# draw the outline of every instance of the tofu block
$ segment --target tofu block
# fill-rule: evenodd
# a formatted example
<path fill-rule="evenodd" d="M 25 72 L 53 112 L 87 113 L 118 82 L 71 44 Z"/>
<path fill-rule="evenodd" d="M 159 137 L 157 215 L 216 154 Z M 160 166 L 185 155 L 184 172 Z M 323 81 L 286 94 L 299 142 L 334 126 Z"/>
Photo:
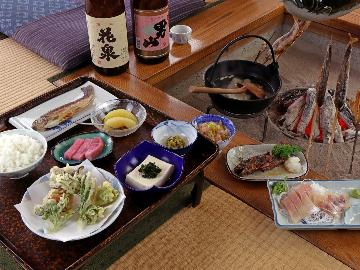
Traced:
<path fill-rule="evenodd" d="M 159 187 L 165 184 L 165 182 L 169 179 L 172 174 L 174 170 L 174 165 L 165 162 L 154 157 L 150 155 L 145 158 L 145 160 L 126 176 L 126 183 L 132 187 L 138 190 L 147 190 L 155 186 Z M 161 170 L 157 177 L 151 179 L 142 177 L 141 173 L 139 171 L 141 165 L 145 165 L 150 162 L 155 163 Z"/>

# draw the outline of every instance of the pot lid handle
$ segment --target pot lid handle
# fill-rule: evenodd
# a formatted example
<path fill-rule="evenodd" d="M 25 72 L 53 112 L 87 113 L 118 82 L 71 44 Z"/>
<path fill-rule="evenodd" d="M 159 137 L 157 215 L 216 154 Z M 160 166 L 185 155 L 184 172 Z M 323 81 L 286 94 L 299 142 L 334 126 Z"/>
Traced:
<path fill-rule="evenodd" d="M 273 70 L 277 72 L 279 67 L 278 64 L 276 61 L 274 50 L 270 42 L 265 38 L 261 36 L 255 35 L 242 35 L 244 36 L 240 36 L 229 42 L 221 51 L 214 64 L 212 68 L 212 71 L 210 77 L 210 83 L 214 82 L 213 81 L 213 79 L 214 73 L 219 61 L 223 54 L 227 51 L 229 47 L 238 42 L 241 40 L 249 38 L 257 38 L 262 40 L 266 43 L 269 48 L 271 52 L 273 62 L 267 67 L 274 69 Z"/>

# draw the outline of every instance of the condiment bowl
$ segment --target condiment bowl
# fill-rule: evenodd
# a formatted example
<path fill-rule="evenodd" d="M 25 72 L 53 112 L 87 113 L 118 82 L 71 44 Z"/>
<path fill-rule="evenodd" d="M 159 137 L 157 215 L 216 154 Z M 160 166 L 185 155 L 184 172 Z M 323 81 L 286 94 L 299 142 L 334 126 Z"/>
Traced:
<path fill-rule="evenodd" d="M 43 151 L 42 155 L 36 160 L 30 164 L 23 168 L 16 170 L 15 170 L 8 172 L 0 172 L 0 178 L 5 177 L 13 179 L 19 179 L 25 177 L 41 163 L 47 151 L 47 142 L 44 136 L 38 132 L 34 131 L 35 130 L 21 129 L 15 129 L 6 131 L 0 133 L 0 141 L 3 134 L 12 135 L 22 135 L 30 137 L 34 139 L 40 143 L 42 145 Z"/>
<path fill-rule="evenodd" d="M 198 136 L 197 130 L 189 123 L 184 121 L 167 120 L 158 124 L 156 127 L 154 127 L 151 133 L 152 138 L 156 143 L 169 150 L 180 155 L 184 155 L 190 151 Z M 172 136 L 176 136 L 177 135 L 185 139 L 185 147 L 174 149 L 166 146 L 166 142 L 168 138 Z"/>
<path fill-rule="evenodd" d="M 139 129 L 141 125 L 145 122 L 147 114 L 146 109 L 138 102 L 133 100 L 123 99 L 114 99 L 116 100 L 111 100 L 104 103 L 98 106 L 95 110 L 91 117 L 91 121 L 97 129 L 103 132 L 108 134 L 113 137 L 124 137 L 129 135 L 133 133 Z M 103 119 L 105 118 L 106 114 L 117 109 L 124 109 L 130 112 L 135 115 L 138 121 L 137 125 L 132 128 L 126 129 L 108 129 L 104 127 Z"/>
<path fill-rule="evenodd" d="M 236 133 L 236 129 L 235 126 L 231 120 L 225 117 L 218 115 L 206 114 L 204 114 L 194 118 L 191 123 L 198 130 L 200 124 L 211 122 L 213 122 L 217 123 L 221 122 L 224 127 L 228 130 L 229 135 L 228 139 L 221 141 L 217 142 L 218 145 L 220 150 L 224 149 L 230 142 Z"/>
<path fill-rule="evenodd" d="M 143 141 L 137 145 L 132 149 L 126 153 L 118 160 L 114 166 L 115 173 L 116 177 L 120 180 L 121 184 L 130 191 L 140 194 L 146 192 L 164 192 L 169 190 L 173 188 L 181 179 L 183 173 L 184 167 L 184 161 L 182 157 L 176 154 L 165 149 L 159 145 L 151 143 L 147 141 Z M 154 186 L 147 190 L 138 190 L 127 184 L 126 179 L 126 175 L 136 168 L 141 162 L 143 162 L 148 155 L 152 156 L 168 163 L 174 165 L 174 170 L 172 174 L 165 184 L 160 187 Z"/>

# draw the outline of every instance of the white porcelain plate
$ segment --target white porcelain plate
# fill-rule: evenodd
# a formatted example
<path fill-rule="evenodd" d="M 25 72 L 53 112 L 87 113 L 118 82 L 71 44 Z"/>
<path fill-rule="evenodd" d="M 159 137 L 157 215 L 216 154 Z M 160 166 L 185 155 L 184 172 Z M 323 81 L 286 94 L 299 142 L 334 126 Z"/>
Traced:
<path fill-rule="evenodd" d="M 78 230 L 74 230 L 71 237 L 64 240 L 61 236 L 61 229 L 57 232 L 53 233 L 47 233 L 42 229 L 37 228 L 35 223 L 29 222 L 28 218 L 21 214 L 22 219 L 24 223 L 32 232 L 41 237 L 51 240 L 61 241 L 64 242 L 78 240 L 90 237 L 94 235 L 99 233 L 111 225 L 117 218 L 120 214 L 123 208 L 125 200 L 124 190 L 118 179 L 110 173 L 100 168 L 96 169 L 103 175 L 105 179 L 111 183 L 113 187 L 119 191 L 119 196 L 118 200 L 114 204 L 115 208 L 110 214 L 107 218 L 105 222 L 100 227 L 95 230 L 91 231 L 90 233 L 86 233 L 86 231 Z M 47 182 L 49 179 L 50 173 L 40 178 L 31 185 L 34 186 L 38 184 Z M 31 199 L 28 190 L 24 195 L 22 199 L 21 203 L 25 203 Z M 70 223 L 75 223 L 75 221 L 70 221 Z"/>
<path fill-rule="evenodd" d="M 308 172 L 308 164 L 306 158 L 302 152 L 296 155 L 300 160 L 302 167 L 301 173 L 296 174 L 288 172 L 283 165 L 268 171 L 262 172 L 263 171 L 258 171 L 252 174 L 245 176 L 238 176 L 234 171 L 235 167 L 239 164 L 240 159 L 246 160 L 254 156 L 265 154 L 272 151 L 275 144 L 260 144 L 258 145 L 248 145 L 238 146 L 233 148 L 228 151 L 226 158 L 227 166 L 231 174 L 236 178 L 241 180 L 252 181 L 282 180 L 286 178 L 289 179 L 293 179 L 298 178 L 304 175 Z"/>
<path fill-rule="evenodd" d="M 89 81 L 82 85 L 72 90 L 51 99 L 19 115 L 9 119 L 10 124 L 11 124 L 17 128 L 26 129 L 32 129 L 32 124 L 35 120 L 48 112 L 53 109 L 69 103 L 83 96 L 81 89 L 91 84 L 94 88 L 95 98 L 93 104 L 81 112 L 76 115 L 71 119 L 63 123 L 56 127 L 41 133 L 45 138 L 49 141 L 60 135 L 75 126 L 76 126 L 76 122 L 82 122 L 90 118 L 90 117 L 93 112 L 95 107 L 107 101 L 111 100 L 116 99 L 116 97 L 104 89 L 93 83 Z"/>

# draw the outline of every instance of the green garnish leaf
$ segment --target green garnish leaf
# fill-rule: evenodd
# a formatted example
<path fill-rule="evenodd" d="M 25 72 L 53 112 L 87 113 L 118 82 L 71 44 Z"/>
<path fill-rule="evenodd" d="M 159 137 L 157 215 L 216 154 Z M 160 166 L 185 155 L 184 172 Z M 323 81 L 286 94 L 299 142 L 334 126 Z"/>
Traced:
<path fill-rule="evenodd" d="M 280 144 L 276 145 L 275 145 L 272 150 L 272 155 L 277 157 L 286 159 L 302 151 L 302 148 L 296 145 Z"/>
<path fill-rule="evenodd" d="M 157 176 L 161 171 L 161 169 L 153 162 L 149 162 L 148 164 L 144 165 L 144 164 L 140 166 L 139 172 L 141 173 L 142 177 L 150 179 L 153 178 L 157 177 Z"/>
<path fill-rule="evenodd" d="M 282 181 L 280 181 L 274 184 L 272 188 L 272 194 L 279 195 L 283 193 L 288 191 L 288 186 L 286 182 L 286 180 Z"/>
<path fill-rule="evenodd" d="M 353 198 L 358 199 L 360 199 L 360 189 L 352 189 L 349 195 Z"/>

